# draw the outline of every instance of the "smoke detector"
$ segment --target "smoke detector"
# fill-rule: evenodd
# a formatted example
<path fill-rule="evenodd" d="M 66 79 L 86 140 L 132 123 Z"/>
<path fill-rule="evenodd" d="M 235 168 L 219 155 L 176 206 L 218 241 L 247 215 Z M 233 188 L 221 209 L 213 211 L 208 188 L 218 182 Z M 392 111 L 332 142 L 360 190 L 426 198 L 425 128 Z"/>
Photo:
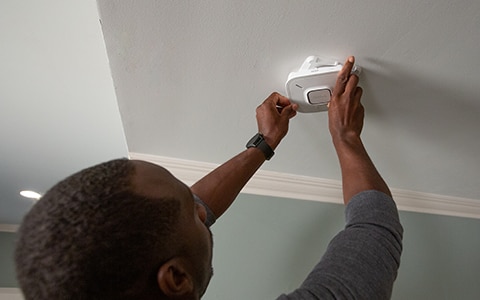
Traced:
<path fill-rule="evenodd" d="M 291 72 L 288 76 L 286 84 L 286 93 L 291 102 L 298 104 L 298 112 L 308 113 L 324 111 L 328 110 L 328 104 L 332 95 L 333 89 L 335 85 L 338 73 L 342 69 L 343 65 L 337 61 L 328 61 L 317 56 L 308 56 L 297 72 Z M 360 75 L 361 69 L 359 66 L 354 65 L 352 69 L 352 74 Z"/>

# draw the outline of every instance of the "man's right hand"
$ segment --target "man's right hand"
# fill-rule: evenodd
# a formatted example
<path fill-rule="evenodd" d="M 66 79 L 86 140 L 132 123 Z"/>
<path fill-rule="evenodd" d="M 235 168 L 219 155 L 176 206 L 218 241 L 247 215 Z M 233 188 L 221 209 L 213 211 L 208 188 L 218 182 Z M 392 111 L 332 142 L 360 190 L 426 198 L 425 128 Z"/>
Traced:
<path fill-rule="evenodd" d="M 354 57 L 350 56 L 347 60 L 343 68 L 339 73 L 337 80 L 329 106 L 329 127 L 334 145 L 338 156 L 342 172 L 342 177 L 344 200 L 345 205 L 354 195 L 365 190 L 377 190 L 391 196 L 389 189 L 376 169 L 361 141 L 360 135 L 363 127 L 364 115 L 364 109 L 360 101 L 362 94 L 362 89 L 357 86 L 358 82 L 358 77 L 350 73 L 354 63 Z"/>
<path fill-rule="evenodd" d="M 263 134 L 266 141 L 271 148 L 275 149 L 283 138 L 288 133 L 289 120 L 296 115 L 297 104 L 292 104 L 289 99 L 283 96 L 278 93 L 274 92 L 260 105 L 256 108 L 256 118 L 259 132 Z"/>
<path fill-rule="evenodd" d="M 357 75 L 351 74 L 351 71 L 355 61 L 353 56 L 350 56 L 346 61 L 344 66 L 338 75 L 336 83 L 330 103 L 328 112 L 329 118 L 329 129 L 335 144 L 336 141 L 350 141 L 351 138 L 355 139 L 359 138 L 363 127 L 364 109 L 360 101 L 362 94 L 362 89 L 357 86 L 359 79 Z"/>

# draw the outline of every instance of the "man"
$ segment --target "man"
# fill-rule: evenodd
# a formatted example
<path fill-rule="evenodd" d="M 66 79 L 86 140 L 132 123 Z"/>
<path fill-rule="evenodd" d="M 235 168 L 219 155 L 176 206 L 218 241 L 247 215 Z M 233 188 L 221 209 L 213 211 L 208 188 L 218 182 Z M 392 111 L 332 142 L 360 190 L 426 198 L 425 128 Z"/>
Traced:
<path fill-rule="evenodd" d="M 259 133 L 248 144 L 248 148 L 207 175 L 189 188 L 161 167 L 143 161 L 115 160 L 86 169 L 65 179 L 50 189 L 26 216 L 21 226 L 15 256 L 18 279 L 26 299 L 198 299 L 204 294 L 212 274 L 212 238 L 209 228 L 227 209 L 243 187 L 265 160 L 269 159 L 288 130 L 289 119 L 295 116 L 295 107 L 283 96 L 273 92 L 257 109 L 257 121 Z M 350 74 L 355 59 L 350 56 L 339 75 L 329 107 L 329 127 L 342 169 L 344 201 L 347 206 L 347 228 L 333 239 L 323 258 L 310 274 L 300 288 L 288 295 L 281 295 L 278 299 L 389 299 L 399 264 L 402 234 L 397 211 L 389 190 L 366 153 L 360 138 L 363 122 L 363 108 L 360 102 L 362 91 L 358 86 L 358 77 Z"/>

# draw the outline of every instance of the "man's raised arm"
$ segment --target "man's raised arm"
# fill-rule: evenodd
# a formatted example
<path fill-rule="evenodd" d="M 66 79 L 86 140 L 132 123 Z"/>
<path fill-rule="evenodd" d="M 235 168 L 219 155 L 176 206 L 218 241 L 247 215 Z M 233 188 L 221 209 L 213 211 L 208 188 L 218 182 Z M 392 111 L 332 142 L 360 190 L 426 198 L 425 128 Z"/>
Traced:
<path fill-rule="evenodd" d="M 339 158 L 342 175 L 344 201 L 345 205 L 355 195 L 362 191 L 369 190 L 377 190 L 391 196 L 390 190 L 376 169 L 373 163 L 369 157 L 360 137 L 363 126 L 364 114 L 364 109 L 360 101 L 362 94 L 362 89 L 357 86 L 359 79 L 356 75 L 350 74 L 354 63 L 354 57 L 349 57 L 338 77 L 333 93 L 328 112 L 329 118 L 329 127 L 335 149 Z"/>
<path fill-rule="evenodd" d="M 403 230 L 399 220 L 398 212 L 388 187 L 376 169 L 363 145 L 360 136 L 363 127 L 364 109 L 360 101 L 362 90 L 358 85 L 358 77 L 351 74 L 354 58 L 350 57 L 339 74 L 329 107 L 329 128 L 340 163 L 342 173 L 343 195 L 346 206 L 346 228 L 333 238 L 321 260 L 314 268 L 300 287 L 289 295 L 280 295 L 279 300 L 308 299 L 366 299 L 373 300 L 390 298 L 394 281 L 399 267 L 402 248 L 402 238 Z"/>
<path fill-rule="evenodd" d="M 216 218 L 220 217 L 232 203 L 241 190 L 266 159 L 265 155 L 259 148 L 251 147 L 240 153 L 211 172 L 201 179 L 191 187 L 192 192 L 204 201 L 212 211 Z M 287 98 L 277 93 L 273 93 L 259 106 L 257 107 L 256 114 L 258 130 L 263 136 L 266 142 L 273 151 L 276 148 L 288 131 L 289 119 L 295 116 L 296 112 L 296 106 L 291 104 Z"/>

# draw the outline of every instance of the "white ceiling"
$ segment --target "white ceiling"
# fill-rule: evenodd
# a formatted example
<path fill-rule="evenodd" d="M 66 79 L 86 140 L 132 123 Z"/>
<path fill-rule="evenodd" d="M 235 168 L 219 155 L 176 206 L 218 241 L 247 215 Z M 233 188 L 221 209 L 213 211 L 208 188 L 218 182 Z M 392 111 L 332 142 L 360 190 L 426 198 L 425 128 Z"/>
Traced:
<path fill-rule="evenodd" d="M 85 167 L 116 157 L 128 155 L 126 144 L 109 68 L 95 1 L 80 1 L 73 3 L 62 1 L 23 1 L 9 0 L 0 2 L 0 133 L 2 144 L 0 148 L 0 224 L 18 224 L 33 202 L 18 195 L 21 190 L 32 189 L 42 193 L 59 180 Z"/>
<path fill-rule="evenodd" d="M 392 187 L 404 189 L 480 200 L 479 180 L 480 176 L 479 95 L 480 2 L 475 0 L 397 1 L 162 1 L 100 1 L 99 7 L 106 44 L 124 126 L 130 151 L 207 162 L 220 163 L 243 149 L 245 143 L 256 131 L 254 108 L 272 91 L 284 92 L 284 84 L 289 72 L 297 69 L 308 55 L 318 55 L 342 59 L 353 53 L 364 70 L 360 84 L 364 89 L 363 101 L 366 108 L 366 119 L 363 137 L 368 149 L 378 168 Z M 338 163 L 330 141 L 325 113 L 299 115 L 292 121 L 290 133 L 280 146 L 274 159 L 262 167 L 267 170 L 332 179 L 340 179 Z"/>
<path fill-rule="evenodd" d="M 205 162 L 220 163 L 242 150 L 246 142 L 256 131 L 255 108 L 273 90 L 284 93 L 284 84 L 289 72 L 298 68 L 308 55 L 319 55 L 343 60 L 347 55 L 354 54 L 363 69 L 360 85 L 364 88 L 363 102 L 367 110 L 363 138 L 376 165 L 390 185 L 395 188 L 480 200 L 479 180 L 480 176 L 479 89 L 480 2 L 475 0 L 447 1 L 273 1 L 98 1 L 104 37 L 102 37 L 96 5 L 93 0 L 70 3 L 63 1 L 21 1 L 7 0 L 0 3 L 0 80 L 1 187 L 0 223 L 17 223 L 32 203 L 17 196 L 20 189 L 31 188 L 43 192 L 56 181 L 83 167 L 112 158 L 127 155 L 125 136 L 129 151 Z M 292 121 L 289 134 L 279 147 L 274 158 L 263 166 L 264 170 L 330 179 L 340 179 L 338 163 L 330 141 L 325 113 L 299 115 Z M 115 92 L 122 119 L 119 115 Z"/>

